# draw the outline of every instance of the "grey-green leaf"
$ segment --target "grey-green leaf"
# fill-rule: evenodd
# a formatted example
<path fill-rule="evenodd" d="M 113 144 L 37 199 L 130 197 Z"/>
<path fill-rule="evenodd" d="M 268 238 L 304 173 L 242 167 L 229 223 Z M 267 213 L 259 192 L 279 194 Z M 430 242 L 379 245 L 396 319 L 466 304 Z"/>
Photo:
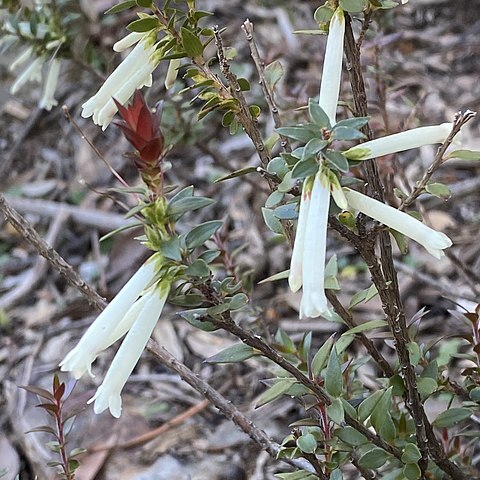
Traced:
<path fill-rule="evenodd" d="M 184 213 L 188 211 L 192 211 L 200 209 L 212 204 L 215 203 L 215 200 L 205 197 L 184 197 L 173 203 L 171 202 L 168 209 L 168 213 L 171 215 L 175 215 Z"/>
<path fill-rule="evenodd" d="M 330 129 L 331 125 L 329 119 L 327 115 L 317 102 L 311 99 L 310 98 L 308 106 L 309 115 L 312 122 L 316 124 L 320 128 L 326 128 Z"/>
<path fill-rule="evenodd" d="M 186 235 L 185 242 L 187 248 L 192 249 L 204 244 L 224 223 L 221 221 L 209 221 L 199 225 L 194 228 Z"/>
<path fill-rule="evenodd" d="M 331 150 L 323 150 L 323 155 L 333 167 L 340 171 L 344 173 L 348 172 L 349 168 L 349 164 L 347 158 L 341 153 L 337 151 Z"/>
<path fill-rule="evenodd" d="M 249 346 L 242 343 L 238 343 L 229 347 L 214 355 L 205 360 L 206 363 L 235 363 L 243 361 L 252 357 L 259 354 L 255 349 Z"/>
<path fill-rule="evenodd" d="M 196 57 L 202 54 L 204 48 L 201 42 L 197 36 L 192 32 L 188 29 L 182 26 L 181 30 L 181 34 L 183 46 L 188 56 L 192 58 Z"/>
<path fill-rule="evenodd" d="M 159 26 L 158 18 L 154 17 L 148 17 L 146 18 L 142 18 L 134 21 L 127 25 L 127 29 L 133 32 L 147 32 Z"/>
<path fill-rule="evenodd" d="M 313 434 L 309 433 L 308 433 L 304 435 L 297 439 L 297 445 L 303 453 L 311 454 L 315 453 L 317 446 L 317 441 Z"/>
<path fill-rule="evenodd" d="M 343 378 L 340 364 L 338 358 L 337 352 L 335 346 L 331 350 L 327 365 L 325 377 L 325 388 L 328 393 L 334 397 L 340 396 L 342 392 L 343 382 Z"/>
<path fill-rule="evenodd" d="M 359 465 L 365 468 L 375 469 L 380 467 L 385 464 L 385 463 L 389 455 L 382 449 L 375 447 L 370 450 L 360 457 L 359 461 Z"/>
<path fill-rule="evenodd" d="M 438 428 L 450 427 L 458 423 L 467 419 L 472 415 L 472 411 L 469 408 L 459 407 L 457 408 L 452 408 L 439 414 L 436 418 L 432 423 L 432 425 Z"/>

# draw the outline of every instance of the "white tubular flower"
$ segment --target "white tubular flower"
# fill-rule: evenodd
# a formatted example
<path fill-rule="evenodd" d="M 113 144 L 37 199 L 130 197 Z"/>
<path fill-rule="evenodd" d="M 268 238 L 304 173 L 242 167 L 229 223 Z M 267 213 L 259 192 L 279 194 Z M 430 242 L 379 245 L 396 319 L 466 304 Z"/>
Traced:
<path fill-rule="evenodd" d="M 136 310 L 136 319 L 116 355 L 102 383 L 88 403 L 94 402 L 94 412 L 98 414 L 109 408 L 110 412 L 114 417 L 119 418 L 121 414 L 121 392 L 129 377 L 136 365 L 151 335 L 166 302 L 170 288 L 170 282 L 160 282 L 160 288 L 154 287 L 150 288 L 131 308 Z"/>
<path fill-rule="evenodd" d="M 61 60 L 55 57 L 51 62 L 45 83 L 43 93 L 41 98 L 39 102 L 39 107 L 44 109 L 50 111 L 52 107 L 57 105 L 58 101 L 54 97 L 55 91 L 57 86 L 61 65 Z"/>
<path fill-rule="evenodd" d="M 126 36 L 118 41 L 113 45 L 113 50 L 117 52 L 122 52 L 141 40 L 147 35 L 149 35 L 144 32 L 132 32 Z"/>
<path fill-rule="evenodd" d="M 29 47 L 17 57 L 14 61 L 9 67 L 9 71 L 14 71 L 18 66 L 22 65 L 28 61 L 32 55 L 33 53 L 33 47 Z"/>
<path fill-rule="evenodd" d="M 296 234 L 291 260 L 289 278 L 288 278 L 290 289 L 294 292 L 298 291 L 302 286 L 303 270 L 303 260 L 307 219 L 311 201 L 312 185 L 311 176 L 304 181 L 302 192 L 302 195 L 300 203 Z"/>
<path fill-rule="evenodd" d="M 171 88 L 173 86 L 178 75 L 178 67 L 179 69 L 181 63 L 181 59 L 174 59 L 170 60 L 165 80 L 165 87 L 167 90 Z"/>
<path fill-rule="evenodd" d="M 314 318 L 319 316 L 327 310 L 327 301 L 324 289 L 324 276 L 326 249 L 326 241 L 328 217 L 330 198 L 330 188 L 328 179 L 326 175 L 320 171 L 315 177 L 312 190 L 305 234 L 303 257 L 303 294 L 300 309 L 300 318 L 309 317 Z"/>
<path fill-rule="evenodd" d="M 45 59 L 41 57 L 37 57 L 37 58 L 33 60 L 27 68 L 20 74 L 12 85 L 10 89 L 10 94 L 15 95 L 27 82 L 32 81 L 41 82 L 41 74 L 42 66 Z"/>
<path fill-rule="evenodd" d="M 93 115 L 94 124 L 101 125 L 104 131 L 117 111 L 113 98 L 122 104 L 126 103 L 136 89 L 140 88 L 145 85 L 151 85 L 151 74 L 158 65 L 160 58 L 156 51 L 156 44 L 152 44 L 150 36 L 141 41 L 136 46 L 119 66 L 113 72 L 95 95 L 82 105 L 82 117 L 87 118 Z"/>
<path fill-rule="evenodd" d="M 452 242 L 448 236 L 431 228 L 407 214 L 367 196 L 345 187 L 344 191 L 348 202 L 351 207 L 403 234 L 419 243 L 432 255 L 437 258 L 441 258 L 444 254 L 442 250 L 451 246 Z"/>
<path fill-rule="evenodd" d="M 91 366 L 100 352 L 106 349 L 128 331 L 136 318 L 137 311 L 133 308 L 137 299 L 143 290 L 153 281 L 156 272 L 154 257 L 151 257 L 132 277 L 83 335 L 76 347 L 68 354 L 60 364 L 61 370 L 72 372 L 74 377 L 78 380 L 86 371 L 93 377 Z"/>
<path fill-rule="evenodd" d="M 452 123 L 444 123 L 439 125 L 416 128 L 370 141 L 351 148 L 343 153 L 348 159 L 355 160 L 366 160 L 431 144 L 443 143 L 451 132 L 453 125 Z"/>
<path fill-rule="evenodd" d="M 323 72 L 321 80 L 319 103 L 320 107 L 324 110 L 328 117 L 332 127 L 336 122 L 336 113 L 340 89 L 342 66 L 345 25 L 344 14 L 342 8 L 338 6 L 331 20 L 329 30 L 324 61 Z"/>

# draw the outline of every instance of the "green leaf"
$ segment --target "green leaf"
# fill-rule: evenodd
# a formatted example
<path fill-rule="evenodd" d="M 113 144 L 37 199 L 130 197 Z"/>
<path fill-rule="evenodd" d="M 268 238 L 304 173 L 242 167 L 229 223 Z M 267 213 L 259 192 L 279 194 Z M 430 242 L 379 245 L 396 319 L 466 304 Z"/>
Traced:
<path fill-rule="evenodd" d="M 349 310 L 353 308 L 359 304 L 363 302 L 367 302 L 371 299 L 378 294 L 378 292 L 374 284 L 372 284 L 368 289 L 362 290 L 358 292 L 351 298 L 350 303 L 348 308 Z"/>
<path fill-rule="evenodd" d="M 328 145 L 328 141 L 317 138 L 314 138 L 308 142 L 305 146 L 303 151 L 302 160 L 305 160 L 312 156 L 316 155 Z"/>
<path fill-rule="evenodd" d="M 343 382 L 343 378 L 340 364 L 338 358 L 337 351 L 335 347 L 333 347 L 330 353 L 329 358 L 327 365 L 325 377 L 325 388 L 328 393 L 334 397 L 340 396 L 342 392 Z"/>
<path fill-rule="evenodd" d="M 340 5 L 342 9 L 348 12 L 361 12 L 365 9 L 366 1 L 364 0 L 340 0 Z"/>
<path fill-rule="evenodd" d="M 292 220 L 298 218 L 298 213 L 296 209 L 296 203 L 287 203 L 289 204 L 281 205 L 273 210 L 274 214 L 278 219 L 283 220 Z"/>
<path fill-rule="evenodd" d="M 257 402 L 257 407 L 267 404 L 281 396 L 287 392 L 297 380 L 290 378 L 285 379 L 281 379 L 277 381 L 268 389 L 261 395 Z"/>
<path fill-rule="evenodd" d="M 264 72 L 267 83 L 271 89 L 275 88 L 275 87 L 278 82 L 282 77 L 284 73 L 283 67 L 280 62 L 276 60 L 265 67 Z"/>
<path fill-rule="evenodd" d="M 68 465 L 70 472 L 74 472 L 80 465 L 80 462 L 76 459 L 69 459 L 68 461 Z"/>
<path fill-rule="evenodd" d="M 87 449 L 83 448 L 74 448 L 69 454 L 69 456 L 70 458 L 87 452 Z"/>
<path fill-rule="evenodd" d="M 293 126 L 291 127 L 285 127 L 277 128 L 276 130 L 279 134 L 302 142 L 307 143 L 313 138 L 318 138 L 311 130 L 303 126 Z"/>
<path fill-rule="evenodd" d="M 357 129 L 361 128 L 367 124 L 369 120 L 369 117 L 354 117 L 356 118 L 352 118 L 341 120 L 337 122 L 334 128 L 343 127 L 348 127 L 350 128 Z"/>
<path fill-rule="evenodd" d="M 289 473 L 283 473 L 275 474 L 275 477 L 280 479 L 281 480 L 318 480 L 318 477 L 315 475 L 303 470 L 299 471 L 297 471 Z M 281 457 L 276 457 L 279 458 Z"/>
<path fill-rule="evenodd" d="M 379 328 L 383 327 L 388 326 L 388 322 L 384 320 L 372 320 L 357 326 L 344 333 L 349 334 L 354 334 Z"/>
<path fill-rule="evenodd" d="M 283 233 L 283 229 L 280 220 L 274 215 L 273 210 L 262 207 L 262 213 L 265 223 L 269 229 L 273 232 L 278 234 L 282 234 Z"/>
<path fill-rule="evenodd" d="M 241 91 L 249 91 L 251 88 L 250 84 L 248 80 L 244 78 L 238 78 L 237 81 L 240 87 Z"/>
<path fill-rule="evenodd" d="M 407 443 L 403 452 L 401 459 L 402 462 L 406 464 L 411 463 L 417 463 L 418 461 L 421 457 L 421 453 L 416 445 L 412 443 Z"/>
<path fill-rule="evenodd" d="M 421 358 L 421 353 L 419 345 L 415 342 L 409 342 L 407 345 L 407 350 L 408 348 L 410 362 L 413 366 L 417 366 Z"/>
<path fill-rule="evenodd" d="M 197 309 L 181 311 L 176 313 L 180 316 L 193 326 L 201 330 L 209 332 L 214 331 L 218 329 L 214 324 L 207 320 L 207 308 L 199 308 Z"/>
<path fill-rule="evenodd" d="M 291 173 L 292 178 L 303 179 L 312 175 L 314 175 L 318 172 L 319 166 L 318 162 L 312 157 L 305 160 L 301 161 L 296 164 Z"/>
<path fill-rule="evenodd" d="M 136 5 L 136 4 L 135 0 L 127 0 L 115 5 L 106 11 L 105 14 L 115 14 L 130 8 Z"/>
<path fill-rule="evenodd" d="M 336 126 L 333 129 L 331 138 L 335 140 L 353 140 L 366 138 L 364 134 L 360 131 L 354 128 L 343 126 L 334 125 Z"/>
<path fill-rule="evenodd" d="M 261 112 L 261 108 L 257 105 L 250 105 L 249 108 L 248 106 L 251 117 L 254 119 L 257 119 L 260 115 Z"/>
<path fill-rule="evenodd" d="M 362 434 L 353 428 L 354 427 L 346 426 L 335 430 L 334 434 L 341 440 L 349 445 L 355 446 L 359 446 L 368 443 L 368 439 Z"/>
<path fill-rule="evenodd" d="M 194 58 L 202 54 L 204 48 L 201 42 L 197 36 L 192 32 L 188 29 L 182 26 L 181 31 L 182 43 L 185 50 L 187 54 L 190 58 Z"/>
<path fill-rule="evenodd" d="M 243 361 L 252 357 L 259 354 L 255 349 L 249 346 L 242 343 L 238 343 L 229 347 L 214 355 L 203 361 L 210 364 L 220 363 L 235 363 Z"/>
<path fill-rule="evenodd" d="M 313 434 L 309 433 L 308 433 L 304 435 L 297 439 L 296 443 L 302 452 L 309 454 L 311 454 L 315 453 L 317 446 L 317 441 Z"/>
<path fill-rule="evenodd" d="M 289 269 L 284 271 L 283 271 L 268 277 L 265 279 L 257 283 L 260 284 L 261 284 L 269 282 L 274 281 L 285 279 L 287 279 L 289 275 L 290 271 Z"/>
<path fill-rule="evenodd" d="M 403 469 L 403 473 L 405 480 L 417 480 L 421 478 L 421 471 L 419 467 L 416 463 L 411 463 L 406 465 Z"/>
<path fill-rule="evenodd" d="M 257 167 L 253 166 L 249 166 L 235 171 L 226 175 L 216 179 L 214 183 L 218 183 L 223 181 L 226 180 L 238 177 L 249 174 L 250 173 L 257 172 Z"/>
<path fill-rule="evenodd" d="M 370 420 L 376 431 L 380 433 L 381 429 L 386 417 L 390 416 L 391 404 L 392 393 L 393 387 L 389 387 L 389 388 L 385 390 L 382 396 L 371 413 Z"/>
<path fill-rule="evenodd" d="M 377 469 L 384 465 L 389 456 L 384 450 L 376 447 L 375 447 L 360 457 L 358 462 L 361 467 L 372 469 Z"/>
<path fill-rule="evenodd" d="M 461 159 L 464 160 L 480 160 L 480 151 L 462 150 L 457 150 L 450 152 L 446 158 L 446 159 L 455 158 Z"/>
<path fill-rule="evenodd" d="M 208 250 L 204 252 L 197 258 L 204 260 L 206 264 L 210 264 L 216 259 L 220 256 L 221 252 L 218 250 Z"/>
<path fill-rule="evenodd" d="M 210 268 L 208 266 L 205 261 L 201 259 L 197 259 L 190 265 L 186 268 L 185 274 L 189 276 L 202 278 L 210 276 L 211 272 Z"/>
<path fill-rule="evenodd" d="M 325 366 L 329 357 L 330 352 L 334 343 L 334 335 L 331 335 L 325 342 L 315 355 L 312 360 L 311 367 L 311 371 L 314 377 L 318 377 Z"/>
<path fill-rule="evenodd" d="M 383 438 L 389 443 L 393 443 L 397 437 L 397 433 L 396 428 L 390 413 L 385 416 L 383 423 L 380 426 L 379 434 Z"/>
<path fill-rule="evenodd" d="M 318 7 L 314 13 L 314 17 L 315 21 L 319 24 L 331 22 L 330 21 L 333 16 L 334 12 L 334 10 L 327 5 L 323 5 L 319 7 Z"/>
<path fill-rule="evenodd" d="M 329 119 L 327 115 L 317 102 L 311 99 L 310 98 L 308 105 L 308 109 L 310 118 L 312 122 L 321 128 L 325 128 L 330 129 L 331 127 Z"/>
<path fill-rule="evenodd" d="M 360 404 L 358 408 L 358 413 L 359 419 L 362 423 L 369 417 L 384 394 L 384 390 L 378 390 L 368 397 Z"/>
<path fill-rule="evenodd" d="M 229 310 L 235 311 L 241 308 L 247 304 L 249 299 L 247 295 L 243 293 L 236 293 L 231 299 L 229 303 Z"/>
<path fill-rule="evenodd" d="M 436 380 L 432 378 L 426 377 L 422 377 L 417 380 L 417 387 L 420 395 L 423 400 L 428 397 L 432 394 L 438 389 L 438 385 Z"/>
<path fill-rule="evenodd" d="M 341 425 L 344 421 L 344 412 L 343 403 L 340 398 L 335 398 L 330 405 L 326 409 L 328 417 L 336 424 Z"/>
<path fill-rule="evenodd" d="M 337 340 L 336 345 L 337 353 L 340 354 L 347 349 L 350 344 L 352 343 L 356 336 L 348 334 L 344 334 L 346 335 L 343 335 Z M 341 324 L 341 319 L 339 316 L 338 319 L 333 320 L 335 321 L 339 321 Z"/>
<path fill-rule="evenodd" d="M 344 173 L 348 172 L 349 168 L 349 164 L 347 159 L 342 153 L 332 150 L 324 150 L 322 153 L 323 155 L 328 161 L 330 165 L 339 171 Z"/>
<path fill-rule="evenodd" d="M 284 193 L 280 192 L 277 189 L 270 194 L 265 203 L 265 207 L 267 208 L 271 208 L 277 205 L 282 201 L 284 197 Z"/>
<path fill-rule="evenodd" d="M 467 419 L 472 415 L 472 411 L 468 408 L 458 407 L 460 408 L 451 408 L 444 412 L 440 413 L 432 423 L 432 425 L 438 428 L 450 427 L 458 423 Z"/>
<path fill-rule="evenodd" d="M 445 185 L 441 183 L 430 183 L 426 185 L 425 190 L 429 193 L 437 197 L 442 199 L 447 200 L 451 197 L 452 193 L 448 186 Z"/>
<path fill-rule="evenodd" d="M 185 241 L 187 249 L 192 249 L 202 245 L 223 225 L 223 221 L 209 221 L 199 225 L 194 228 L 186 235 Z"/>
<path fill-rule="evenodd" d="M 391 229 L 389 229 L 390 232 L 394 238 L 395 241 L 400 251 L 405 256 L 408 252 L 408 240 L 406 236 L 399 232 L 395 230 Z"/>
<path fill-rule="evenodd" d="M 275 174 L 281 178 L 283 178 L 289 170 L 286 164 L 286 162 L 284 158 L 280 157 L 275 157 L 268 163 L 267 167 L 267 171 L 272 174 Z"/>
<path fill-rule="evenodd" d="M 186 197 L 180 199 L 174 203 L 170 202 L 167 213 L 170 215 L 182 214 L 188 211 L 192 211 L 200 209 L 212 204 L 215 203 L 215 200 L 205 197 Z"/>
<path fill-rule="evenodd" d="M 160 251 L 161 251 L 165 258 L 176 261 L 182 261 L 182 255 L 180 241 L 178 237 L 172 237 L 167 240 L 161 242 L 159 246 Z"/>
<path fill-rule="evenodd" d="M 136 0 L 137 5 L 140 7 L 146 8 L 150 8 L 152 5 L 152 0 Z"/>
<path fill-rule="evenodd" d="M 287 172 L 283 178 L 281 183 L 277 186 L 277 190 L 280 192 L 285 193 L 289 192 L 293 187 L 295 185 L 295 181 L 292 178 L 292 172 Z"/>
<path fill-rule="evenodd" d="M 133 32 L 147 32 L 159 26 L 159 20 L 155 17 L 145 17 L 147 18 L 142 18 L 134 21 L 127 25 L 127 29 Z"/>

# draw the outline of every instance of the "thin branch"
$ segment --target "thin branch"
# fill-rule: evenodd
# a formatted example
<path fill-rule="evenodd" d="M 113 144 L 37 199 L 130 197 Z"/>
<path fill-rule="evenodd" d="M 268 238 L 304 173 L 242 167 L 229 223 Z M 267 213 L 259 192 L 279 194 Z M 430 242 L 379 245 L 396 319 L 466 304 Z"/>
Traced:
<path fill-rule="evenodd" d="M 44 241 L 29 222 L 13 208 L 9 204 L 0 192 L 0 210 L 3 214 L 8 222 L 20 233 L 22 237 L 36 249 L 38 253 L 48 260 L 49 263 L 60 273 L 65 277 L 67 281 L 80 291 L 87 299 L 92 304 L 102 310 L 106 305 L 105 300 L 88 284 L 81 278 L 71 265 L 66 262 L 48 243 Z"/>
<path fill-rule="evenodd" d="M 355 334 L 360 341 L 386 377 L 390 378 L 395 374 L 394 370 L 368 337 L 364 333 Z M 332 290 L 326 290 L 326 296 L 336 312 L 344 321 L 349 328 L 354 328 L 358 325 L 353 319 L 353 317 L 349 311 L 345 309 Z"/>
<path fill-rule="evenodd" d="M 250 49 L 252 58 L 256 67 L 259 78 L 259 82 L 268 105 L 276 128 L 280 128 L 282 124 L 278 108 L 274 99 L 274 93 L 270 90 L 269 85 L 265 75 L 265 66 L 263 61 L 260 56 L 255 40 L 253 32 L 254 28 L 252 22 L 247 19 L 242 26 L 246 36 Z M 282 148 L 287 152 L 292 152 L 288 137 L 280 135 Z"/>
<path fill-rule="evenodd" d="M 417 183 L 415 187 L 408 197 L 401 203 L 399 210 L 404 210 L 410 207 L 419 195 L 423 193 L 434 172 L 448 160 L 445 156 L 446 151 L 451 144 L 454 138 L 459 132 L 463 125 L 464 125 L 476 116 L 476 112 L 468 110 L 465 112 L 458 112 L 454 118 L 451 132 L 443 144 L 438 149 L 433 162 L 432 163 L 425 172 L 421 180 Z"/>
<path fill-rule="evenodd" d="M 182 379 L 205 397 L 223 413 L 223 415 L 232 421 L 256 443 L 264 450 L 268 452 L 275 459 L 281 448 L 280 445 L 270 440 L 265 432 L 254 425 L 253 422 L 242 413 L 229 401 L 202 379 L 174 357 L 165 349 L 152 340 L 149 340 L 147 348 L 160 362 L 178 374 Z M 313 470 L 310 464 L 300 459 L 286 459 L 282 458 L 282 460 L 298 468 L 313 472 Z"/>
<path fill-rule="evenodd" d="M 410 341 L 403 307 L 400 297 L 397 275 L 393 263 L 393 257 L 389 233 L 381 230 L 379 234 L 380 250 L 380 264 L 370 241 L 360 245 L 359 251 L 366 262 L 381 299 L 386 318 L 395 340 L 395 346 L 406 388 L 406 396 L 405 403 L 414 420 L 418 448 L 422 454 L 418 464 L 421 470 L 421 478 L 425 480 L 428 464 L 428 454 L 442 470 L 455 479 L 463 479 L 467 478 L 456 464 L 449 460 L 437 439 L 426 415 L 418 392 L 414 367 L 411 365 L 407 346 Z M 354 98 L 355 112 L 357 116 L 368 116 L 367 99 L 360 59 L 360 51 L 355 43 L 350 16 L 346 13 L 345 49 L 351 86 Z M 367 193 L 383 203 L 384 199 L 383 189 L 375 160 L 368 160 L 364 163 L 367 181 Z M 370 130 L 366 125 L 364 132 L 368 138 L 372 138 Z"/>

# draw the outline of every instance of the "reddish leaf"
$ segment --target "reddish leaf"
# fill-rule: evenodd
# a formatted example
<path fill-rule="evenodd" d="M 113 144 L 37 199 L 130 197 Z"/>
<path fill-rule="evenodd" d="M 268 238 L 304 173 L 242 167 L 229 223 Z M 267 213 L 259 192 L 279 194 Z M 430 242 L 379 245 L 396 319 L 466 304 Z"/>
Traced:
<path fill-rule="evenodd" d="M 57 403 L 60 402 L 65 391 L 65 383 L 61 383 L 55 391 L 54 394 L 55 400 L 56 398 Z"/>
<path fill-rule="evenodd" d="M 26 433 L 45 432 L 54 435 L 58 440 L 57 434 L 54 429 L 48 426 L 38 426 L 40 427 L 36 427 L 26 432 Z"/>
<path fill-rule="evenodd" d="M 57 374 L 55 374 L 53 378 L 53 390 L 54 392 L 58 389 L 60 385 L 60 381 L 59 378 Z"/>
<path fill-rule="evenodd" d="M 36 405 L 36 407 L 42 408 L 46 410 L 49 413 L 54 416 L 57 416 L 59 411 L 59 407 L 57 405 L 53 404 L 38 404 L 40 405 Z"/>
<path fill-rule="evenodd" d="M 29 392 L 37 395 L 53 402 L 55 401 L 55 397 L 48 391 L 42 388 L 33 386 L 27 386 L 20 386 L 18 387 L 24 389 Z"/>

